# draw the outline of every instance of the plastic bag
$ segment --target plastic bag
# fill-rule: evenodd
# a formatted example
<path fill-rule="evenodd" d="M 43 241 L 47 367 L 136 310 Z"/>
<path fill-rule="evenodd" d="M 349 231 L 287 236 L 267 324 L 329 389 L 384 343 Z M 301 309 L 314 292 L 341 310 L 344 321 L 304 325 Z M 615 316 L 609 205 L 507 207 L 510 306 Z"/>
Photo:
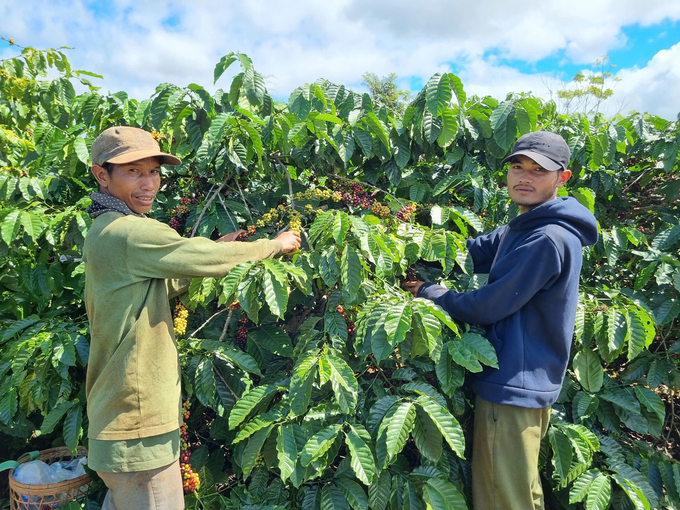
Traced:
<path fill-rule="evenodd" d="M 86 474 L 84 466 L 87 462 L 87 457 L 82 456 L 69 461 L 61 461 L 55 462 L 49 465 L 42 461 L 38 460 L 27 462 L 19 465 L 14 472 L 14 477 L 18 482 L 33 485 L 44 485 L 51 484 L 73 479 Z"/>
<path fill-rule="evenodd" d="M 56 482 L 59 482 L 73 479 L 86 474 L 84 467 L 87 461 L 87 457 L 79 457 L 69 461 L 62 461 L 56 462 L 50 465 L 52 472 L 52 476 Z"/>
<path fill-rule="evenodd" d="M 35 485 L 44 485 L 56 483 L 51 466 L 40 460 L 36 460 L 20 464 L 15 470 L 13 475 L 16 480 L 21 483 Z"/>

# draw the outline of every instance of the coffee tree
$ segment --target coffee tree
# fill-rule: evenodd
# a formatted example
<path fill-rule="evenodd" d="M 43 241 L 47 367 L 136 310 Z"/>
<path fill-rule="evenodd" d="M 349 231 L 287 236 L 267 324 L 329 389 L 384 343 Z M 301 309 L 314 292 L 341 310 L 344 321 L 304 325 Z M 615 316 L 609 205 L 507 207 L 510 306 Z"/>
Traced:
<path fill-rule="evenodd" d="M 417 276 L 463 291 L 483 286 L 486 276 L 474 274 L 464 240 L 495 228 L 519 213 L 508 197 L 501 162 L 520 135 L 542 128 L 562 134 L 571 147 L 573 176 L 564 190 L 596 213 L 601 233 L 599 244 L 586 250 L 572 360 L 542 448 L 541 468 L 547 500 L 554 508 L 676 508 L 680 503 L 680 464 L 673 460 L 678 434 L 674 393 L 680 388 L 678 322 L 680 311 L 678 123 L 641 113 L 607 120 L 602 115 L 560 114 L 554 104 L 526 94 L 511 94 L 502 100 L 467 95 L 457 75 L 436 73 L 401 116 L 365 95 L 323 80 L 297 88 L 286 103 L 274 100 L 246 54 L 227 54 L 215 67 L 215 83 L 230 66 L 240 68 L 228 86 L 211 95 L 202 86 L 161 84 L 151 98 L 138 102 L 121 92 L 103 97 L 58 51 L 25 50 L 20 57 L 3 61 L 0 71 L 0 261 L 2 265 L 0 317 L 0 431 L 8 458 L 36 443 L 86 444 L 84 369 L 87 363 L 88 334 L 82 301 L 83 269 L 80 252 L 89 224 L 89 148 L 96 135 L 111 125 L 133 125 L 151 131 L 164 150 L 183 158 L 182 166 L 167 170 L 152 215 L 186 236 L 215 237 L 244 228 L 243 240 L 271 237 L 286 228 L 302 231 L 303 249 L 291 256 L 238 265 L 225 278 L 196 280 L 174 308 L 186 399 L 192 402 L 182 458 L 200 478 L 186 498 L 194 508 L 300 508 L 307 510 L 465 509 L 470 505 L 471 398 L 465 374 L 497 365 L 496 353 L 479 326 L 454 322 L 439 306 L 401 291 L 400 281 Z M 79 78 L 90 90 L 76 95 L 72 81 Z M 60 71 L 56 80 L 45 77 L 49 66 Z"/>

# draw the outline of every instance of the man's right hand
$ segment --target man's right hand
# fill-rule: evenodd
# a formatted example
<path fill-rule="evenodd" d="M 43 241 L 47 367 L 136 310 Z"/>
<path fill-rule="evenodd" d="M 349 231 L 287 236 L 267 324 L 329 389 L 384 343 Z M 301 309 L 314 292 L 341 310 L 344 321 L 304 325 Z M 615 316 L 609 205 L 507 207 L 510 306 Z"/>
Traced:
<path fill-rule="evenodd" d="M 300 248 L 301 242 L 301 238 L 299 232 L 289 231 L 285 231 L 275 238 L 282 243 L 283 247 L 282 253 L 287 253 L 292 252 Z"/>
<path fill-rule="evenodd" d="M 411 292 L 414 297 L 417 297 L 421 286 L 426 282 L 415 279 L 414 281 L 404 281 L 401 285 L 404 290 Z"/>

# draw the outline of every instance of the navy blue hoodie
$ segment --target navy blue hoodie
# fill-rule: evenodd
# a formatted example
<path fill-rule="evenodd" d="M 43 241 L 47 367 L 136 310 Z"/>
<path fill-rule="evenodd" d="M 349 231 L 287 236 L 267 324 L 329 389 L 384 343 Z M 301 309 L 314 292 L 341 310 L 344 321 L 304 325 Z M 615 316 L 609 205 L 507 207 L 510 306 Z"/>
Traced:
<path fill-rule="evenodd" d="M 447 311 L 457 321 L 486 325 L 487 337 L 497 351 L 499 369 L 485 367 L 482 372 L 473 374 L 473 387 L 479 396 L 491 402 L 530 408 L 542 408 L 552 405 L 558 397 L 568 364 L 578 298 L 579 278 L 582 262 L 582 247 L 594 244 L 598 238 L 596 218 L 575 199 L 563 197 L 547 202 L 515 218 L 506 225 L 490 233 L 467 241 L 467 247 L 474 261 L 475 273 L 489 273 L 487 284 L 475 291 L 460 293 L 432 283 L 425 283 L 420 288 L 419 297 L 431 299 Z"/>

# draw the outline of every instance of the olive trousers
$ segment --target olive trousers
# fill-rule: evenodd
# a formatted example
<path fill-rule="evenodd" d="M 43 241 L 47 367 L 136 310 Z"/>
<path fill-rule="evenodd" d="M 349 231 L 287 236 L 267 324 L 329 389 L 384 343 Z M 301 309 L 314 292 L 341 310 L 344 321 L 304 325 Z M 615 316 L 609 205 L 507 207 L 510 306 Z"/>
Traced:
<path fill-rule="evenodd" d="M 550 407 L 539 409 L 524 408 L 500 404 L 492 403 L 477 396 L 475 403 L 473 449 L 472 456 L 472 478 L 473 502 L 475 510 L 544 510 L 543 495 L 538 469 L 538 463 L 541 440 L 547 431 L 550 418 Z"/>
<path fill-rule="evenodd" d="M 185 508 L 181 473 L 179 463 L 179 459 L 173 463 L 163 467 L 151 470 L 134 472 L 120 472 L 116 473 L 104 472 L 97 472 L 109 489 L 102 506 L 102 510 L 181 510 Z"/>

